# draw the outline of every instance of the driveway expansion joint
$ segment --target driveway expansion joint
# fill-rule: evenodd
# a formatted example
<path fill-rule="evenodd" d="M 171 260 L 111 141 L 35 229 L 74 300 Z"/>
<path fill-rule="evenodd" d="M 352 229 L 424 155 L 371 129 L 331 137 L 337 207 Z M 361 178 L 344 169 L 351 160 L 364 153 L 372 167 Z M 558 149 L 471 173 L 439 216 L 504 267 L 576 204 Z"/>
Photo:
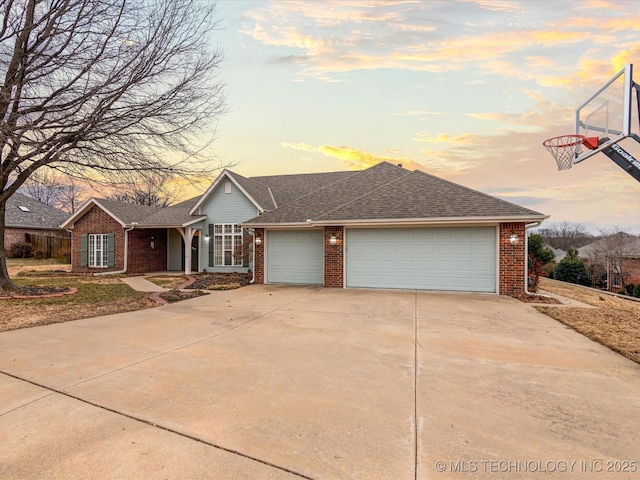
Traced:
<path fill-rule="evenodd" d="M 214 448 L 264 465 L 307 480 L 315 480 L 314 478 L 299 472 L 253 456 L 234 449 L 228 448 L 193 435 L 188 434 L 143 418 L 128 414 L 101 404 L 87 400 L 63 390 L 56 389 L 10 373 L 0 370 L 0 373 L 15 379 L 49 391 L 52 394 L 58 394 L 85 404 L 147 425 Z M 46 397 L 42 397 L 37 400 L 40 400 Z"/>

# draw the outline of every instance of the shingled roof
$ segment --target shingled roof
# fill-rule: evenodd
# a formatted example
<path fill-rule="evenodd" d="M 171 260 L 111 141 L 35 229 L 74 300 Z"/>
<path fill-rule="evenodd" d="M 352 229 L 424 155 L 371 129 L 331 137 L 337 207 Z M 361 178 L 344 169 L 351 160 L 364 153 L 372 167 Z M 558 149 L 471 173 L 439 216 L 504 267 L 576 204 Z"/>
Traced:
<path fill-rule="evenodd" d="M 314 191 L 344 180 L 358 173 L 357 171 L 340 171 L 336 172 L 328 172 L 308 174 L 295 174 L 253 177 L 249 179 L 263 185 L 267 185 L 271 191 L 278 207 L 280 207 L 293 201 Z"/>
<path fill-rule="evenodd" d="M 199 205 L 203 204 L 221 180 L 226 176 L 233 180 L 250 198 L 256 205 L 261 212 L 273 210 L 311 192 L 347 178 L 359 172 L 350 171 L 328 172 L 308 174 L 296 174 L 252 177 L 246 177 L 225 169 L 218 178 L 200 198 L 195 202 L 191 212 L 196 213 Z"/>
<path fill-rule="evenodd" d="M 419 171 L 411 171 L 385 162 L 351 175 L 290 202 L 243 223 L 248 226 L 309 223 L 324 224 L 367 221 L 445 219 L 483 219 L 540 220 L 547 217 L 543 214 Z"/>
<path fill-rule="evenodd" d="M 58 229 L 67 216 L 65 212 L 36 200 L 20 193 L 14 193 L 7 201 L 5 213 L 5 227 L 12 228 L 47 229 Z"/>
<path fill-rule="evenodd" d="M 161 207 L 156 207 L 127 203 L 119 201 L 94 198 L 91 200 L 100 205 L 124 224 L 129 224 L 142 221 L 146 218 L 161 210 Z"/>
<path fill-rule="evenodd" d="M 168 207 L 157 207 L 132 204 L 118 201 L 95 198 L 91 198 L 84 204 L 72 215 L 65 220 L 63 226 L 68 227 L 70 226 L 87 211 L 95 205 L 104 210 L 116 220 L 124 226 L 130 226 L 134 224 L 144 228 L 157 227 L 172 227 L 185 226 L 196 222 L 207 217 L 203 216 L 193 215 L 188 214 L 193 206 L 200 197 L 195 197 L 174 206 Z"/>
<path fill-rule="evenodd" d="M 364 170 L 321 173 L 247 177 L 225 170 L 203 195 L 167 208 L 142 206 L 101 199 L 93 199 L 65 222 L 65 226 L 70 224 L 94 203 L 98 205 L 124 225 L 138 224 L 140 228 L 187 226 L 207 217 L 197 214 L 200 207 L 225 177 L 231 179 L 248 195 L 262 214 L 242 224 L 246 226 L 300 225 L 312 223 L 317 224 L 377 223 L 386 222 L 393 223 L 412 222 L 429 223 L 459 221 L 537 221 L 548 217 L 540 213 L 419 171 L 411 171 L 387 162 L 383 162 Z"/>
<path fill-rule="evenodd" d="M 170 227 L 178 225 L 183 225 L 185 226 L 198 221 L 207 216 L 192 215 L 189 213 L 200 197 L 198 196 L 173 206 L 159 209 L 158 211 L 147 217 L 139 221 L 140 226 L 152 227 Z"/>

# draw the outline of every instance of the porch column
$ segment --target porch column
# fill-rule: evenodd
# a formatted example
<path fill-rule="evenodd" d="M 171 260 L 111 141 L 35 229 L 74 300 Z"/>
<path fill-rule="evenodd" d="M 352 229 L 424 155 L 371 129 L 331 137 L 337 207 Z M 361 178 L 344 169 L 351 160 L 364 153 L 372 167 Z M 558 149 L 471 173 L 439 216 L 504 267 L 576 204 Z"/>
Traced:
<path fill-rule="evenodd" d="M 185 269 L 184 273 L 188 275 L 192 273 L 191 270 L 192 246 L 191 248 L 193 238 L 197 229 L 189 227 L 185 228 L 181 227 L 177 229 L 183 239 L 185 247 Z"/>

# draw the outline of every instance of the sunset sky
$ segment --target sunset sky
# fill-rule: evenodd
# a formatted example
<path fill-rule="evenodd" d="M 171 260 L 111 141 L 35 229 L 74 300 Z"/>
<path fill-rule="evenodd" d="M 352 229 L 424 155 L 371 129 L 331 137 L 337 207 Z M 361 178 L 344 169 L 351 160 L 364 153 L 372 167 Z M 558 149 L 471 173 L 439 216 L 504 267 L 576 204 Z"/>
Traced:
<path fill-rule="evenodd" d="M 217 5 L 223 20 L 216 40 L 226 57 L 221 74 L 229 100 L 229 112 L 219 121 L 215 150 L 223 164 L 234 164 L 233 170 L 246 176 L 362 169 L 383 160 L 418 169 L 552 216 L 549 221 L 582 222 L 595 234 L 598 227 L 622 226 L 640 234 L 640 184 L 601 153 L 563 173 L 541 144 L 546 138 L 574 132 L 574 109 L 621 68 L 638 59 L 636 78 L 640 78 L 640 13 L 631 1 L 503 1 L 499 0 L 423 1 L 246 1 L 222 0 Z M 633 152 L 635 142 L 628 140 L 622 146 Z M 639 128 L 636 113 L 633 128 Z"/>

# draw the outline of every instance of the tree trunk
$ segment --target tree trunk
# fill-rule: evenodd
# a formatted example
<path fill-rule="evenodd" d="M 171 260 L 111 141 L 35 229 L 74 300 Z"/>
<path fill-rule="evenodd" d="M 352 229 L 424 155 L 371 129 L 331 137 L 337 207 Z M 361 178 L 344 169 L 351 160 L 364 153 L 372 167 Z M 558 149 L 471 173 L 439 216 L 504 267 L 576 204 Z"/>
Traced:
<path fill-rule="evenodd" d="M 0 291 L 11 290 L 15 290 L 19 287 L 13 283 L 9 276 L 6 260 L 5 241 L 5 222 L 6 200 L 1 200 L 0 203 Z"/>

